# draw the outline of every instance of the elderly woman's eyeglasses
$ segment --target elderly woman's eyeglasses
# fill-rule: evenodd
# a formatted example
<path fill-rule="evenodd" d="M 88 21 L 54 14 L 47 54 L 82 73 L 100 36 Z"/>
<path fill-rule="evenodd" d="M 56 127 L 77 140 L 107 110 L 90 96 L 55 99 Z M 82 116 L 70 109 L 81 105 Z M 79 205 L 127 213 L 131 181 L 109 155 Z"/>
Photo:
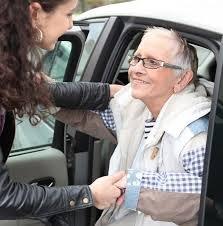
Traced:
<path fill-rule="evenodd" d="M 131 56 L 129 59 L 129 64 L 132 66 L 136 66 L 137 62 L 138 64 L 140 60 L 142 60 L 143 65 L 145 68 L 152 69 L 156 69 L 162 67 L 174 69 L 179 70 L 183 70 L 183 68 L 179 66 L 167 63 L 163 61 L 151 58 L 141 58 L 137 56 Z"/>

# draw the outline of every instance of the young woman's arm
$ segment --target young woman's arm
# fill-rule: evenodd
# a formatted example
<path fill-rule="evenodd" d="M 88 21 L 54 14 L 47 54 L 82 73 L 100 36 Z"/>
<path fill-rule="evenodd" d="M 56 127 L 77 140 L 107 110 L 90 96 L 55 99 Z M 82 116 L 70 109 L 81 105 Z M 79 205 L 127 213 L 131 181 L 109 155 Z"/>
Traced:
<path fill-rule="evenodd" d="M 60 107 L 72 109 L 79 109 L 102 110 L 107 108 L 109 103 L 110 97 L 110 93 L 114 93 L 110 91 L 110 87 L 108 83 L 103 83 L 81 82 L 55 82 L 53 83 L 49 83 L 49 87 L 52 94 L 53 100 L 56 106 L 56 107 Z M 112 89 L 114 88 L 113 86 Z"/>

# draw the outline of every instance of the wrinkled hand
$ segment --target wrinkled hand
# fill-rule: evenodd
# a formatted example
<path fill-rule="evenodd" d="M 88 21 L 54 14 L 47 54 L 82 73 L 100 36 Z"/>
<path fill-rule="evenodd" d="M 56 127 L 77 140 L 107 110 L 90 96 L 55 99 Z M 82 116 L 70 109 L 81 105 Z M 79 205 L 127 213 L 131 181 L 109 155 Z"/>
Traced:
<path fill-rule="evenodd" d="M 120 180 L 115 183 L 115 185 L 121 189 L 124 188 L 126 188 L 127 180 L 127 175 L 124 175 Z"/>
<path fill-rule="evenodd" d="M 96 208 L 100 209 L 104 209 L 109 207 L 113 204 L 116 203 L 117 198 L 120 197 L 121 193 L 121 190 L 114 184 L 117 182 L 124 176 L 124 172 L 122 171 L 120 172 L 118 172 L 113 175 L 109 176 L 105 176 L 97 179 L 89 186 L 92 193 L 93 199 L 94 204 Z"/>
<path fill-rule="evenodd" d="M 112 97 L 124 86 L 115 84 L 110 84 L 110 97 Z"/>
<path fill-rule="evenodd" d="M 48 76 L 42 72 L 39 72 L 39 74 L 38 72 L 34 78 L 34 81 L 38 83 L 39 84 L 41 84 L 42 81 L 45 81 L 51 83 L 55 82 L 56 81 L 52 78 Z"/>
<path fill-rule="evenodd" d="M 118 197 L 116 204 L 119 205 L 121 205 L 124 201 L 124 193 L 126 188 L 127 182 L 127 177 L 126 175 L 120 179 L 116 184 L 115 182 L 115 186 L 116 186 L 121 189 L 122 193 L 120 197 Z"/>

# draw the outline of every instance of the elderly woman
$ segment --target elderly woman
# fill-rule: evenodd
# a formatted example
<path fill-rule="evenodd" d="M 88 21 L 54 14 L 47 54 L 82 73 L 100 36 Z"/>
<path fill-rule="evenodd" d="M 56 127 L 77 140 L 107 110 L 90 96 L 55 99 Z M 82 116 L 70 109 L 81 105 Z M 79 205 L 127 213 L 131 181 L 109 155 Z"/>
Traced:
<path fill-rule="evenodd" d="M 115 122 L 118 144 L 110 160 L 109 174 L 122 170 L 127 170 L 127 176 L 117 186 L 125 187 L 124 203 L 119 206 L 115 206 L 104 211 L 101 217 L 95 225 L 99 226 L 105 225 L 114 226 L 118 225 L 133 226 L 155 226 L 196 225 L 199 206 L 203 168 L 203 163 L 206 145 L 208 122 L 207 115 L 210 111 L 211 101 L 207 96 L 206 88 L 196 81 L 197 65 L 197 57 L 195 49 L 191 46 L 174 31 L 161 28 L 148 28 L 143 37 L 136 51 L 130 60 L 129 75 L 130 83 L 118 92 L 110 103 Z M 93 113 L 88 111 L 77 120 L 78 112 L 69 117 L 67 112 L 61 111 L 57 116 L 62 120 L 67 116 L 67 121 L 83 131 L 87 131 L 95 136 L 100 136 L 100 134 L 90 131 L 90 127 L 86 128 L 88 120 Z M 95 122 L 101 117 L 95 114 Z M 101 113 L 102 119 L 107 119 Z M 109 123 L 105 122 L 107 128 Z"/>

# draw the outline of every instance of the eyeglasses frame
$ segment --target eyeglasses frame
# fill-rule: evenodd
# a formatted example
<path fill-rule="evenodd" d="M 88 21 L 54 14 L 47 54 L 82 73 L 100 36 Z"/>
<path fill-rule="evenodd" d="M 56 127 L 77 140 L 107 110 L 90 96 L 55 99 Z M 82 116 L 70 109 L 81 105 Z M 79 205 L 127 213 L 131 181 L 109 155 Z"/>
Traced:
<path fill-rule="evenodd" d="M 161 67 L 169 68 L 177 70 L 185 70 L 182 67 L 175 65 L 164 62 L 164 61 L 152 58 L 143 58 L 136 56 L 132 55 L 134 56 L 129 56 L 129 60 L 128 61 L 131 66 L 136 66 L 136 64 L 140 62 L 142 59 L 143 66 L 148 69 L 157 69 Z M 151 59 L 155 61 L 160 63 L 161 64 L 157 67 L 146 67 L 145 64 L 144 60 L 146 59 Z M 131 61 L 134 59 L 132 58 L 137 58 L 138 60 L 138 61 L 135 65 L 131 64 Z"/>

